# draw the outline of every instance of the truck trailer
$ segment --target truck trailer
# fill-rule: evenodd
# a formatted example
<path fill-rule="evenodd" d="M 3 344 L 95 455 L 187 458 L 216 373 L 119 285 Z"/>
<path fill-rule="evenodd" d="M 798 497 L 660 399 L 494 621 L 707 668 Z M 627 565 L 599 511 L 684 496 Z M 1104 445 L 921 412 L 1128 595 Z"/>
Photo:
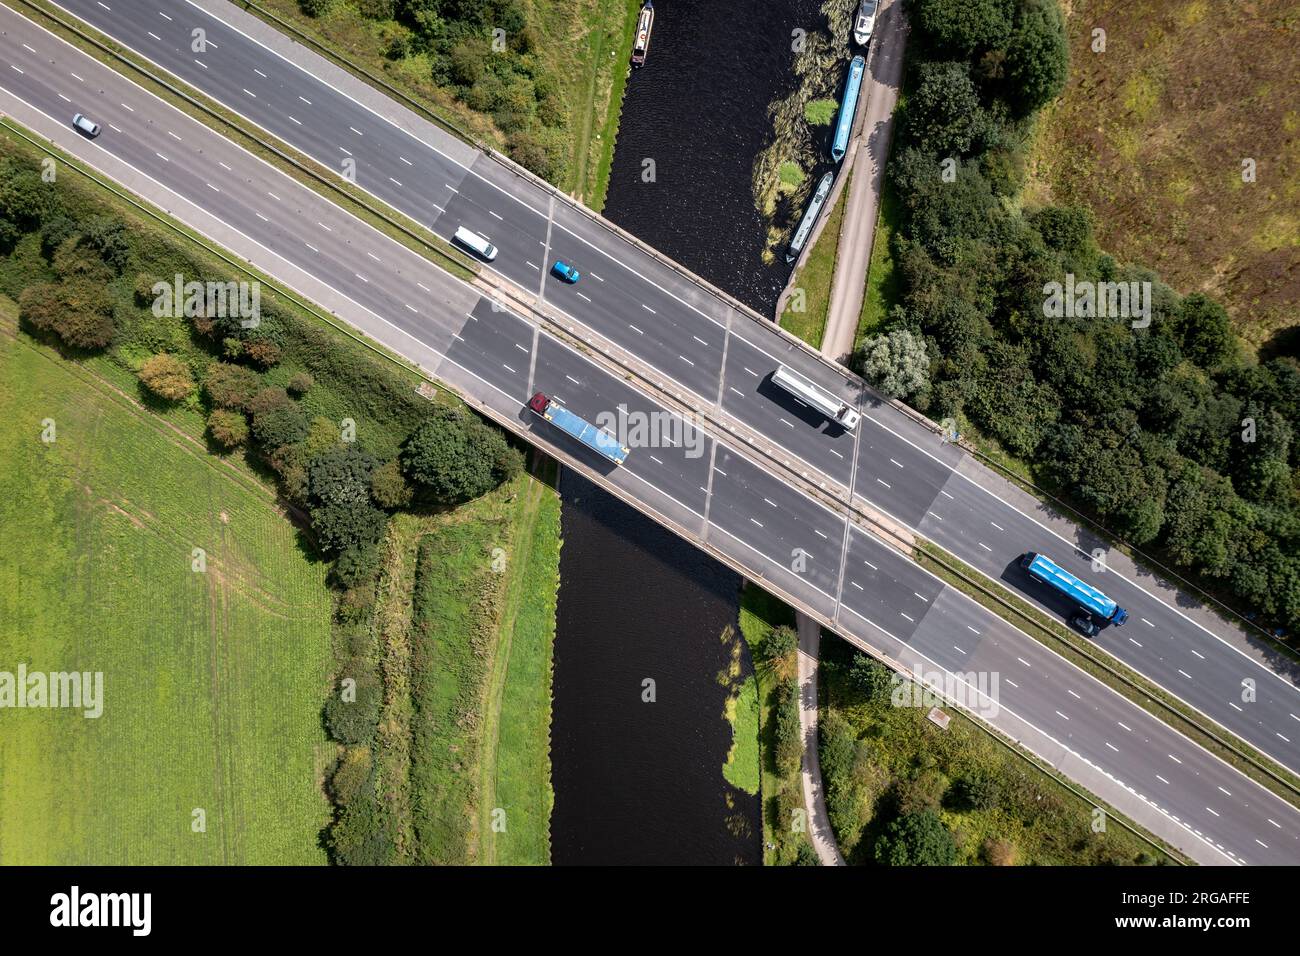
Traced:
<path fill-rule="evenodd" d="M 616 465 L 622 465 L 630 451 L 613 436 L 566 409 L 556 400 L 539 391 L 529 401 L 529 409 L 581 443 Z"/>

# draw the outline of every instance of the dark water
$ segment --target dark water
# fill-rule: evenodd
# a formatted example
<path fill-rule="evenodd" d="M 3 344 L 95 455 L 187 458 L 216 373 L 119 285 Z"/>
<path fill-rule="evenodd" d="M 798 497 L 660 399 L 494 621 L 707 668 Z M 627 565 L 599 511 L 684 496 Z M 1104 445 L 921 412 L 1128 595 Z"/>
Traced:
<path fill-rule="evenodd" d="M 720 772 L 731 744 L 731 728 L 723 716 L 725 692 L 715 678 L 729 661 L 719 633 L 737 619 L 740 580 L 735 574 L 575 474 L 563 474 L 563 542 L 555 654 L 551 765 L 556 798 L 551 825 L 554 864 L 726 864 L 761 862 L 761 819 L 758 799 L 730 788 Z M 658 0 L 649 63 L 629 81 L 604 215 L 762 313 L 770 316 L 789 272 L 783 260 L 769 268 L 760 261 L 766 229 L 754 207 L 750 187 L 753 160 L 771 139 L 767 105 L 793 91 L 791 32 L 797 25 L 811 32 L 823 25 L 817 0 Z M 646 184 L 640 177 L 644 158 L 656 160 L 656 182 Z M 655 679 L 658 702 L 642 703 L 642 680 Z"/>
<path fill-rule="evenodd" d="M 798 27 L 809 33 L 826 28 L 820 0 L 658 0 L 648 64 L 629 78 L 604 215 L 767 317 L 771 315 L 790 272 L 782 254 L 771 267 L 761 261 L 766 228 L 751 198 L 752 162 L 772 138 L 768 105 L 791 94 L 799 83 L 793 72 L 792 31 Z M 643 160 L 654 159 L 656 182 L 642 180 Z"/>
<path fill-rule="evenodd" d="M 736 624 L 739 578 L 731 571 L 570 470 L 562 478 L 563 515 L 562 584 L 558 598 L 551 758 L 556 797 L 551 824 L 554 864 L 709 864 L 756 863 L 761 861 L 759 799 L 731 788 L 720 773 L 733 736 L 723 713 L 726 693 L 715 678 L 730 659 L 719 637 L 727 623 Z M 644 679 L 655 681 L 655 703 L 642 701 Z"/>

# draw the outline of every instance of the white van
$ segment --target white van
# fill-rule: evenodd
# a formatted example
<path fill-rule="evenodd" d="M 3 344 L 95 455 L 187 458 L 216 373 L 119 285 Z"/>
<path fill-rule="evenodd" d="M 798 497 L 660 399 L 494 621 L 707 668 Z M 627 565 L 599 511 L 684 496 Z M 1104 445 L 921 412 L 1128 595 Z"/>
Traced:
<path fill-rule="evenodd" d="M 454 242 L 479 256 L 488 262 L 495 259 L 498 253 L 497 248 L 486 238 L 462 226 L 457 228 L 453 238 Z"/>

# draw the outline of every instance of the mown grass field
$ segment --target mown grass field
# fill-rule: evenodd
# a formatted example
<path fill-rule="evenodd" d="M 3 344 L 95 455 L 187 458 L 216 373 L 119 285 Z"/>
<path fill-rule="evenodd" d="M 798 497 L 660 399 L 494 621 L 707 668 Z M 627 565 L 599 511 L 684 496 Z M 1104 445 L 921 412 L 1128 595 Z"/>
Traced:
<path fill-rule="evenodd" d="M 324 864 L 317 838 L 330 813 L 319 782 L 329 755 L 319 713 L 329 678 L 330 595 L 324 586 L 325 568 L 303 556 L 294 526 L 277 509 L 274 495 L 244 472 L 211 458 L 202 443 L 118 392 L 87 368 L 64 360 L 15 334 L 16 307 L 0 298 L 0 598 L 0 669 L 86 670 L 104 672 L 104 713 L 94 721 L 69 711 L 0 710 L 0 864 Z M 190 831 L 193 809 L 206 811 L 206 834 Z M 53 419 L 57 440 L 47 445 L 39 440 L 44 419 Z M 193 547 L 206 550 L 207 572 L 191 570 Z"/>
<path fill-rule="evenodd" d="M 1141 0 L 1120 4 L 1099 0 L 1078 0 L 1066 6 L 1071 61 L 1069 83 L 1061 100 L 1044 112 L 1032 159 L 1027 201 L 1082 205 L 1093 210 L 1099 244 L 1121 261 L 1135 261 L 1152 268 L 1180 292 L 1204 291 L 1222 300 L 1242 336 L 1258 347 L 1282 330 L 1300 325 L 1294 306 L 1300 294 L 1300 89 L 1295 80 L 1295 51 L 1300 12 L 1289 0 L 1224 3 L 1207 0 Z M 1243 161 L 1254 160 L 1254 182 L 1243 182 Z M 1096 29 L 1105 30 L 1105 52 L 1094 51 Z"/>

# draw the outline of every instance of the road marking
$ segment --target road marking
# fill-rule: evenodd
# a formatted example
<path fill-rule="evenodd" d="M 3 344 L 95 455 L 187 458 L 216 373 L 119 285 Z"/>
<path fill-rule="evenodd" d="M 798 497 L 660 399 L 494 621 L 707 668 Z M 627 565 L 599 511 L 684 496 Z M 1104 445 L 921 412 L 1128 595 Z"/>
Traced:
<path fill-rule="evenodd" d="M 980 632 L 977 629 L 969 625 L 966 625 L 967 629 L 976 634 L 977 636 Z"/>
<path fill-rule="evenodd" d="M 493 211 L 489 210 L 489 214 L 500 221 L 504 221 L 503 217 Z"/>
<path fill-rule="evenodd" d="M 300 95 L 299 94 L 298 99 L 308 106 L 312 105 L 311 101 L 308 100 Z"/>
<path fill-rule="evenodd" d="M 18 72 L 23 75 L 25 75 L 24 71 L 15 65 L 10 64 L 12 69 Z"/>
<path fill-rule="evenodd" d="M 863 560 L 863 563 L 874 571 L 879 571 L 878 567 L 868 561 Z"/>
<path fill-rule="evenodd" d="M 1137 647 L 1142 648 L 1143 645 L 1131 637 L 1127 639 Z"/>
<path fill-rule="evenodd" d="M 927 513 L 934 517 L 938 520 L 943 521 L 942 517 L 938 515 L 932 511 L 930 511 Z"/>
<path fill-rule="evenodd" d="M 629 323 L 629 327 L 638 334 L 644 334 L 641 329 Z"/>
<path fill-rule="evenodd" d="M 1058 710 L 1054 712 L 1059 716 L 1068 721 L 1070 718 L 1066 715 Z"/>
<path fill-rule="evenodd" d="M 594 279 L 602 282 L 605 280 L 594 272 L 587 273 Z"/>
<path fill-rule="evenodd" d="M 837 451 L 833 449 L 828 449 L 829 452 L 839 458 L 844 459 L 844 455 Z"/>
<path fill-rule="evenodd" d="M 990 521 L 991 525 L 1000 531 L 1006 531 L 1003 527 L 999 525 L 995 522 Z"/>
<path fill-rule="evenodd" d="M 459 191 L 453 187 L 448 184 L 444 184 L 445 188 L 446 188 L 453 193 L 458 193 Z"/>
<path fill-rule="evenodd" d="M 398 156 L 399 160 L 409 166 L 413 166 L 412 162 L 404 157 Z"/>
<path fill-rule="evenodd" d="M 566 374 L 565 378 L 572 382 L 576 385 L 581 385 L 581 382 L 571 376 Z"/>
<path fill-rule="evenodd" d="M 1076 692 L 1071 689 L 1067 688 L 1067 693 L 1068 693 L 1077 699 L 1082 699 L 1080 695 Z"/>
<path fill-rule="evenodd" d="M 751 517 L 750 518 L 749 520 L 761 528 L 762 527 L 763 527 L 762 523 Z"/>
<path fill-rule="evenodd" d="M 147 35 L 156 40 L 160 42 L 163 42 L 161 37 L 158 36 L 150 31 L 147 31 Z"/>
<path fill-rule="evenodd" d="M 315 247 L 308 243 L 303 243 L 314 253 L 319 254 L 319 250 Z"/>
<path fill-rule="evenodd" d="M 1142 622 L 1146 624 L 1151 627 L 1152 627 L 1156 626 L 1146 618 L 1141 618 Z"/>
<path fill-rule="evenodd" d="M 866 590 L 862 586 L 855 581 L 850 581 L 851 585 L 861 590 Z"/>
<path fill-rule="evenodd" d="M 1220 786 L 1216 788 L 1226 795 L 1231 797 L 1232 796 L 1231 792 Z"/>
<path fill-rule="evenodd" d="M 1119 726 L 1128 732 L 1132 732 L 1131 728 L 1122 722 L 1117 721 L 1118 726 Z"/>
<path fill-rule="evenodd" d="M 592 302 L 590 298 L 584 294 L 580 292 L 575 292 L 576 295 L 581 298 L 588 302 Z"/>
<path fill-rule="evenodd" d="M 1202 660 L 1206 660 L 1205 656 L 1193 649 L 1189 648 L 1190 652 Z"/>
<path fill-rule="evenodd" d="M 222 191 L 217 187 L 210 183 L 206 183 L 207 186 L 214 191 L 219 193 Z"/>
<path fill-rule="evenodd" d="M 685 356 L 678 355 L 678 358 L 685 362 L 693 367 L 696 366 L 694 362 L 684 357 Z"/>
<path fill-rule="evenodd" d="M 513 374 L 518 374 L 518 372 L 514 369 L 502 362 L 504 368 L 505 368 Z"/>
<path fill-rule="evenodd" d="M 363 136 L 362 132 L 354 127 L 349 126 L 349 129 L 357 135 L 359 136 Z"/>
<path fill-rule="evenodd" d="M 540 271 L 540 267 L 530 261 L 526 261 L 526 265 L 536 270 Z"/>
<path fill-rule="evenodd" d="M 246 88 L 242 88 L 245 93 L 249 96 L 253 98 L 257 98 L 255 94 L 250 91 Z"/>
<path fill-rule="evenodd" d="M 279 196 L 272 192 L 268 191 L 267 195 L 273 199 L 277 201 L 281 201 Z"/>
<path fill-rule="evenodd" d="M 900 612 L 901 615 L 909 621 L 915 623 L 914 619 L 905 613 Z"/>
<path fill-rule="evenodd" d="M 68 97 L 61 93 L 57 95 L 66 102 L 71 103 L 72 101 Z"/>
<path fill-rule="evenodd" d="M 165 162 L 170 162 L 170 160 L 164 155 L 156 151 L 155 154 L 158 158 L 162 159 Z"/>
<path fill-rule="evenodd" d="M 196 63 L 206 70 L 208 68 L 206 64 L 202 61 L 194 57 L 194 62 Z"/>
<path fill-rule="evenodd" d="M 745 372 L 751 375 L 751 376 L 758 377 L 758 373 L 753 371 L 747 367 L 742 366 Z"/>
<path fill-rule="evenodd" d="M 254 72 L 263 78 L 268 78 L 267 74 L 263 73 L 260 69 L 254 68 Z"/>
<path fill-rule="evenodd" d="M 704 340 L 698 336 L 693 336 L 694 340 L 707 347 L 709 346 L 709 343 Z"/>
<path fill-rule="evenodd" d="M 762 499 L 768 504 L 773 507 L 777 507 L 776 503 L 765 497 Z"/>
<path fill-rule="evenodd" d="M 404 304 L 405 308 L 414 313 L 418 314 L 418 310 L 408 304 Z"/>
<path fill-rule="evenodd" d="M 80 82 L 84 82 L 84 79 L 78 75 L 74 73 L 69 73 L 73 78 Z"/>
<path fill-rule="evenodd" d="M 1105 745 L 1113 751 L 1117 753 L 1119 752 L 1118 748 L 1109 742 L 1105 742 Z"/>
<path fill-rule="evenodd" d="M 371 258 L 377 262 L 383 262 L 378 256 L 371 252 L 367 251 L 367 256 Z"/>
<path fill-rule="evenodd" d="M 1239 712 L 1244 712 L 1242 708 L 1229 700 L 1229 705 Z"/>
<path fill-rule="evenodd" d="M 159 11 L 159 15 L 170 22 L 174 19 L 172 18 L 165 13 Z"/>
<path fill-rule="evenodd" d="M 255 215 L 260 219 L 265 222 L 270 222 L 269 218 L 259 212 L 255 212 Z"/>
<path fill-rule="evenodd" d="M 223 162 L 219 161 L 217 164 L 227 171 L 232 171 L 232 168 Z"/>
<path fill-rule="evenodd" d="M 516 348 L 525 353 L 525 354 L 529 354 L 529 350 L 523 346 L 517 343 L 514 343 Z"/>
<path fill-rule="evenodd" d="M 124 103 L 120 103 L 121 106 L 126 109 L 130 112 L 134 113 L 136 111 L 131 107 Z"/>
<path fill-rule="evenodd" d="M 829 540 L 828 536 L 824 533 L 817 529 L 814 529 L 814 533 L 816 534 L 824 539 Z"/>
<path fill-rule="evenodd" d="M 303 124 L 297 118 L 290 114 L 286 114 L 288 119 L 298 125 L 302 126 Z"/>
<path fill-rule="evenodd" d="M 1020 657 L 1015 658 L 1023 665 L 1027 667 L 1032 668 L 1029 662 Z"/>
<path fill-rule="evenodd" d="M 1178 669 L 1178 673 L 1182 674 L 1185 677 L 1190 680 L 1193 679 L 1191 675 L 1181 669 Z"/>
<path fill-rule="evenodd" d="M 328 232 L 334 231 L 329 227 L 322 223 L 318 221 L 317 225 L 324 229 Z"/>
<path fill-rule="evenodd" d="M 1219 817 L 1220 815 L 1218 812 L 1207 806 L 1205 809 L 1216 817 Z"/>
<path fill-rule="evenodd" d="M 111 8 L 104 3 L 100 0 L 97 0 L 97 5 L 107 11 L 111 12 Z"/>
<path fill-rule="evenodd" d="M 891 457 L 889 461 L 901 469 L 905 467 L 899 462 Z"/>
<path fill-rule="evenodd" d="M 1158 774 L 1156 774 L 1157 779 L 1166 784 L 1166 785 L 1170 785 L 1170 782 L 1162 776 Z"/>
<path fill-rule="evenodd" d="M 651 308 L 643 303 L 642 302 L 641 307 L 647 311 L 653 314 L 657 314 L 654 309 Z"/>
<path fill-rule="evenodd" d="M 416 283 L 419 288 L 426 292 L 432 291 L 428 287 L 417 281 Z"/>
<path fill-rule="evenodd" d="M 888 483 L 877 477 L 875 480 L 880 484 L 887 488 L 892 488 Z"/>
<path fill-rule="evenodd" d="M 1290 744 L 1290 739 L 1279 732 L 1275 732 L 1277 737 Z"/>
<path fill-rule="evenodd" d="M 980 547 L 987 551 L 992 552 L 992 549 L 983 543 L 979 541 L 979 547 Z"/>
<path fill-rule="evenodd" d="M 1010 686 L 1014 688 L 1019 689 L 1019 685 L 1010 679 L 1006 679 L 1006 683 Z"/>
<path fill-rule="evenodd" d="M 940 493 L 946 497 L 951 500 L 954 500 L 953 496 L 945 491 L 941 490 L 940 489 Z"/>
<path fill-rule="evenodd" d="M 1178 758 L 1171 754 L 1168 755 L 1168 757 L 1175 762 L 1181 765 L 1182 761 Z"/>
<path fill-rule="evenodd" d="M 914 591 L 914 596 L 923 601 L 927 600 L 924 596 L 919 593 Z"/>
<path fill-rule="evenodd" d="M 662 461 L 653 455 L 649 455 L 650 458 L 658 464 L 663 465 Z"/>
<path fill-rule="evenodd" d="M 360 274 L 354 273 L 354 276 L 364 282 L 369 284 L 369 280 Z"/>

